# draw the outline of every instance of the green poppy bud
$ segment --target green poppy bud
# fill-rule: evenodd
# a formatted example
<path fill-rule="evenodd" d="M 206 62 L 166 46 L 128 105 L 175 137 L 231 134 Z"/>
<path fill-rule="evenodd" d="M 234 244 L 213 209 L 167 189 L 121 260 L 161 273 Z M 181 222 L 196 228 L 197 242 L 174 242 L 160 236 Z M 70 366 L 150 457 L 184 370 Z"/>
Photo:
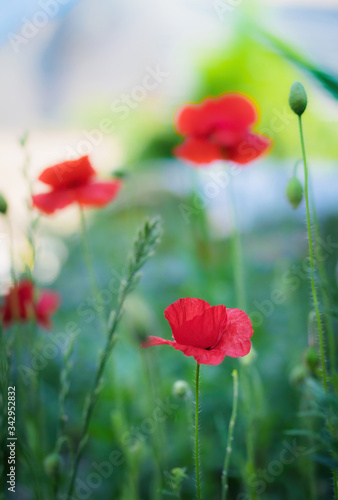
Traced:
<path fill-rule="evenodd" d="M 289 380 L 291 384 L 296 386 L 302 384 L 306 379 L 308 375 L 307 368 L 303 365 L 298 365 L 293 368 L 290 374 L 289 379 Z"/>
<path fill-rule="evenodd" d="M 179 398 L 183 398 L 182 399 L 189 395 L 190 391 L 190 389 L 189 385 L 186 381 L 182 380 L 179 380 L 175 382 L 173 386 L 173 395 Z"/>
<path fill-rule="evenodd" d="M 319 361 L 320 361 L 319 354 L 315 346 L 311 346 L 309 347 L 308 347 L 304 354 L 304 361 L 306 366 L 312 371 L 316 371 L 317 367 L 318 369 Z"/>
<path fill-rule="evenodd" d="M 289 97 L 289 104 L 294 113 L 300 116 L 303 114 L 307 106 L 307 95 L 305 90 L 303 86 L 300 82 L 294 82 L 291 87 Z"/>
<path fill-rule="evenodd" d="M 0 192 L 0 213 L 5 214 L 7 213 L 8 205 L 7 201 L 6 200 L 2 194 Z"/>
<path fill-rule="evenodd" d="M 295 209 L 298 207 L 301 202 L 303 198 L 303 187 L 301 183 L 297 177 L 292 177 L 289 181 L 287 185 L 286 192 L 287 197 L 292 207 Z"/>
<path fill-rule="evenodd" d="M 55 476 L 58 471 L 61 464 L 61 460 L 59 454 L 55 453 L 52 453 L 46 457 L 44 461 L 44 467 L 45 471 L 48 476 Z"/>

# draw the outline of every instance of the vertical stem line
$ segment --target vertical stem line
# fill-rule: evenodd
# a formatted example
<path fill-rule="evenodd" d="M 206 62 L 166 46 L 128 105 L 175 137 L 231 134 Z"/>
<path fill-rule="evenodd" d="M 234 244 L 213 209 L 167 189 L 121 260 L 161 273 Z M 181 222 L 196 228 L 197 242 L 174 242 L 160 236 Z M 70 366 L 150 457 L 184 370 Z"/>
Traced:
<path fill-rule="evenodd" d="M 320 349 L 320 353 L 322 372 L 322 377 L 325 393 L 328 394 L 328 388 L 327 375 L 325 361 L 325 356 L 323 332 L 320 315 L 319 306 L 314 276 L 315 270 L 314 255 L 311 222 L 309 196 L 309 184 L 307 162 L 306 157 L 305 144 L 301 116 L 299 116 L 299 127 L 301 146 L 303 159 L 305 186 L 304 186 L 306 206 L 307 228 L 308 233 L 309 249 L 311 272 L 311 286 L 313 299 L 317 322 Z M 338 500 L 338 492 L 337 471 L 333 468 L 334 492 L 334 496 L 335 500 Z M 328 428 L 332 437 L 334 437 L 334 431 L 332 425 L 330 413 L 330 409 L 328 409 Z M 332 452 L 334 459 L 336 454 Z"/>
<path fill-rule="evenodd" d="M 326 288 L 328 282 L 327 279 L 327 275 L 324 263 L 319 257 L 317 263 L 320 276 L 321 280 L 321 292 L 324 308 L 324 315 L 328 338 L 329 353 L 330 367 L 330 371 L 332 378 L 335 374 L 335 354 L 336 350 L 335 345 L 335 338 L 331 320 L 329 313 L 330 307 L 330 300 Z M 309 186 L 311 202 L 311 206 L 312 210 L 315 233 L 315 247 L 317 251 L 320 247 L 320 233 L 318 217 L 316 208 L 315 203 L 313 190 L 312 185 L 311 177 L 309 175 Z"/>
<path fill-rule="evenodd" d="M 320 348 L 320 352 L 322 371 L 323 385 L 326 394 L 328 391 L 327 376 L 326 372 L 323 333 L 319 309 L 319 305 L 315 283 L 314 275 L 315 271 L 314 256 L 313 243 L 310 212 L 308 178 L 308 172 L 305 148 L 301 116 L 299 116 L 299 126 L 301 145 L 303 159 L 305 184 L 304 189 L 305 193 L 306 209 L 307 226 L 309 247 L 309 251 L 311 271 L 310 279 L 314 305 L 316 315 L 318 330 Z"/>
<path fill-rule="evenodd" d="M 228 471 L 230 462 L 230 458 L 232 450 L 231 444 L 233 439 L 234 428 L 237 416 L 238 396 L 238 375 L 237 370 L 233 370 L 232 374 L 233 378 L 233 401 L 232 412 L 229 424 L 227 443 L 225 459 L 222 474 L 222 500 L 226 500 L 227 496 L 228 488 Z"/>
<path fill-rule="evenodd" d="M 195 408 L 195 464 L 196 478 L 197 496 L 197 500 L 201 500 L 200 485 L 200 475 L 199 452 L 199 382 L 200 366 L 197 362 L 196 371 L 196 385 Z"/>

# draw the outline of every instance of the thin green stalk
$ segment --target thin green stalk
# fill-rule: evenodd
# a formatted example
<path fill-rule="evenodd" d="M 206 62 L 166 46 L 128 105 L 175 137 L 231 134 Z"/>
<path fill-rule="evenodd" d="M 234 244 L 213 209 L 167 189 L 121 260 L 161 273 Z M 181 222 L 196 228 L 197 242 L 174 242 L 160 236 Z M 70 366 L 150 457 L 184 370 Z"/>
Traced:
<path fill-rule="evenodd" d="M 311 287 L 315 311 L 316 315 L 319 339 L 322 376 L 325 393 L 327 394 L 328 390 L 327 375 L 326 371 L 323 332 L 320 315 L 319 306 L 315 282 L 315 271 L 314 254 L 310 211 L 308 177 L 308 171 L 306 158 L 305 145 L 302 124 L 301 116 L 299 116 L 299 128 L 304 168 L 304 187 L 306 206 L 307 229 L 308 233 L 309 251 L 311 272 L 310 277 Z"/>
<path fill-rule="evenodd" d="M 161 233 L 160 222 L 158 218 L 155 218 L 150 221 L 146 221 L 143 228 L 139 231 L 138 236 L 134 244 L 133 252 L 127 262 L 125 277 L 121 282 L 116 308 L 110 315 L 108 327 L 108 335 L 104 350 L 99 359 L 92 389 L 87 399 L 87 403 L 84 410 L 84 416 L 78 445 L 75 451 L 74 464 L 71 472 L 67 498 L 70 499 L 74 488 L 77 473 L 80 460 L 89 436 L 88 431 L 98 397 L 102 387 L 104 370 L 116 342 L 115 332 L 123 313 L 123 307 L 127 296 L 134 288 L 138 282 L 140 276 L 139 272 L 141 268 L 153 253 L 159 242 Z"/>
<path fill-rule="evenodd" d="M 88 234 L 86 222 L 83 208 L 80 206 L 81 233 L 81 240 L 82 244 L 83 254 L 85 261 L 89 283 L 90 283 L 91 291 L 93 297 L 95 310 L 100 322 L 103 333 L 107 335 L 107 320 L 106 322 L 104 307 L 99 304 L 100 291 L 96 280 L 93 262 L 88 242 Z"/>
<path fill-rule="evenodd" d="M 200 366 L 197 362 L 196 371 L 196 383 L 195 406 L 195 452 L 194 456 L 195 462 L 196 481 L 197 493 L 197 500 L 201 500 L 200 485 L 200 478 L 199 443 L 199 382 Z"/>
<path fill-rule="evenodd" d="M 229 424 L 227 443 L 225 459 L 222 474 L 222 500 L 226 500 L 227 496 L 228 488 L 228 471 L 230 462 L 230 458 L 232 450 L 232 444 L 234 428 L 237 416 L 238 396 L 238 377 L 237 370 L 233 370 L 232 374 L 233 378 L 233 402 L 231 418 Z"/>
<path fill-rule="evenodd" d="M 310 212 L 309 191 L 309 184 L 307 163 L 305 145 L 301 116 L 299 116 L 299 128 L 304 170 L 304 187 L 306 206 L 307 229 L 308 233 L 309 251 L 311 271 L 310 276 L 311 287 L 313 299 L 317 322 L 322 372 L 322 379 L 325 393 L 328 394 L 328 388 L 327 375 L 325 361 L 325 354 L 323 332 L 320 315 L 318 298 L 315 283 L 315 269 L 314 254 Z M 335 500 L 338 500 L 338 492 L 337 471 L 333 468 L 334 490 L 334 496 Z M 328 428 L 333 439 L 334 437 L 334 432 L 331 421 L 330 410 L 328 412 Z M 333 452 L 334 457 L 335 459 L 335 454 Z"/>
<path fill-rule="evenodd" d="M 317 260 L 318 268 L 321 280 L 320 286 L 321 290 L 321 294 L 323 302 L 324 308 L 324 316 L 328 339 L 329 351 L 329 355 L 331 374 L 332 378 L 335 374 L 335 355 L 336 351 L 335 340 L 335 336 L 329 312 L 331 308 L 330 301 L 326 288 L 328 283 L 326 270 L 323 262 L 319 257 Z M 309 184 L 311 203 L 315 233 L 316 246 L 315 247 L 317 252 L 320 247 L 320 233 L 318 217 L 314 199 L 314 196 L 312 187 L 311 178 L 309 178 Z"/>

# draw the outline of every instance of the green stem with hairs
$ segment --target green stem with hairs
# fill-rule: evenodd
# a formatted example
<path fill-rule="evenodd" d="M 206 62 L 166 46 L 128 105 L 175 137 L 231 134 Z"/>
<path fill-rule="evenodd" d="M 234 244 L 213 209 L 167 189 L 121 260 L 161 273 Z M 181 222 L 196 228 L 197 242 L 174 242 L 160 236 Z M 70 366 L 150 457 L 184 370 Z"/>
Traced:
<path fill-rule="evenodd" d="M 325 358 L 325 354 L 323 332 L 320 315 L 319 304 L 315 282 L 315 266 L 313 242 L 311 224 L 309 193 L 309 179 L 304 138 L 301 115 L 299 117 L 299 128 L 301 147 L 303 159 L 304 171 L 304 187 L 306 206 L 306 211 L 307 227 L 309 248 L 310 264 L 311 270 L 310 277 L 311 287 L 317 323 L 319 342 L 322 373 L 322 378 L 324 390 L 326 395 L 328 394 L 328 385 Z M 334 490 L 334 496 L 335 500 L 338 500 L 338 494 L 337 471 L 333 468 Z M 334 437 L 334 431 L 332 425 L 330 413 L 330 408 L 328 411 L 328 428 L 333 439 Z M 335 454 L 333 451 L 333 457 L 335 460 Z"/>
<path fill-rule="evenodd" d="M 230 458 L 232 450 L 232 444 L 234 428 L 237 416 L 238 396 L 238 377 L 237 370 L 233 370 L 232 374 L 233 378 L 233 401 L 232 412 L 229 424 L 227 443 L 225 459 L 222 474 L 222 500 L 226 500 L 227 496 L 228 488 L 228 471 L 230 462 Z"/>
<path fill-rule="evenodd" d="M 319 257 L 317 261 L 319 273 L 321 279 L 320 286 L 324 309 L 324 316 L 328 339 L 330 367 L 332 378 L 335 374 L 335 355 L 336 351 L 335 342 L 335 336 L 329 312 L 331 308 L 329 296 L 326 289 L 328 282 L 327 275 L 324 263 Z M 320 239 L 320 233 L 318 217 L 313 192 L 311 179 L 309 175 L 309 186 L 313 219 L 315 234 L 315 239 L 316 243 L 315 248 L 318 253 L 321 244 Z"/>
<path fill-rule="evenodd" d="M 200 485 L 200 471 L 199 448 L 199 382 L 200 366 L 197 362 L 196 371 L 196 382 L 195 405 L 195 452 L 194 456 L 195 460 L 196 485 L 197 491 L 197 500 L 201 500 Z"/>

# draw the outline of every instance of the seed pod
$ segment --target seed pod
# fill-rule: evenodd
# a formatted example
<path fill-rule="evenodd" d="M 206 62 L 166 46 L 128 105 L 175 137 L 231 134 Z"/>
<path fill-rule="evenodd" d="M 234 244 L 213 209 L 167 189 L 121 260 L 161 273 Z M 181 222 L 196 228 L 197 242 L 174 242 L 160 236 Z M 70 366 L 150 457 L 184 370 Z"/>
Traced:
<path fill-rule="evenodd" d="M 7 212 L 8 206 L 8 204 L 4 196 L 0 193 L 0 213 L 4 214 L 4 216 Z"/>
<path fill-rule="evenodd" d="M 303 187 L 301 183 L 297 177 L 292 177 L 289 181 L 287 185 L 286 192 L 287 197 L 292 207 L 295 209 L 298 207 L 301 202 L 303 198 Z"/>
<path fill-rule="evenodd" d="M 289 104 L 294 113 L 300 116 L 303 114 L 307 106 L 307 95 L 305 90 L 303 86 L 300 82 L 294 82 L 291 87 L 289 97 Z"/>
<path fill-rule="evenodd" d="M 57 473 L 61 464 L 61 460 L 59 454 L 57 453 L 52 453 L 46 457 L 44 461 L 44 468 L 47 475 L 51 477 L 55 476 Z"/>
<path fill-rule="evenodd" d="M 311 346 L 309 347 L 308 347 L 304 354 L 304 361 L 306 366 L 312 371 L 316 371 L 319 365 L 320 358 L 317 350 L 315 346 Z"/>
<path fill-rule="evenodd" d="M 179 398 L 185 398 L 190 393 L 190 389 L 189 385 L 186 381 L 182 380 L 178 380 L 174 383 L 172 393 L 173 391 L 173 395 Z"/>

